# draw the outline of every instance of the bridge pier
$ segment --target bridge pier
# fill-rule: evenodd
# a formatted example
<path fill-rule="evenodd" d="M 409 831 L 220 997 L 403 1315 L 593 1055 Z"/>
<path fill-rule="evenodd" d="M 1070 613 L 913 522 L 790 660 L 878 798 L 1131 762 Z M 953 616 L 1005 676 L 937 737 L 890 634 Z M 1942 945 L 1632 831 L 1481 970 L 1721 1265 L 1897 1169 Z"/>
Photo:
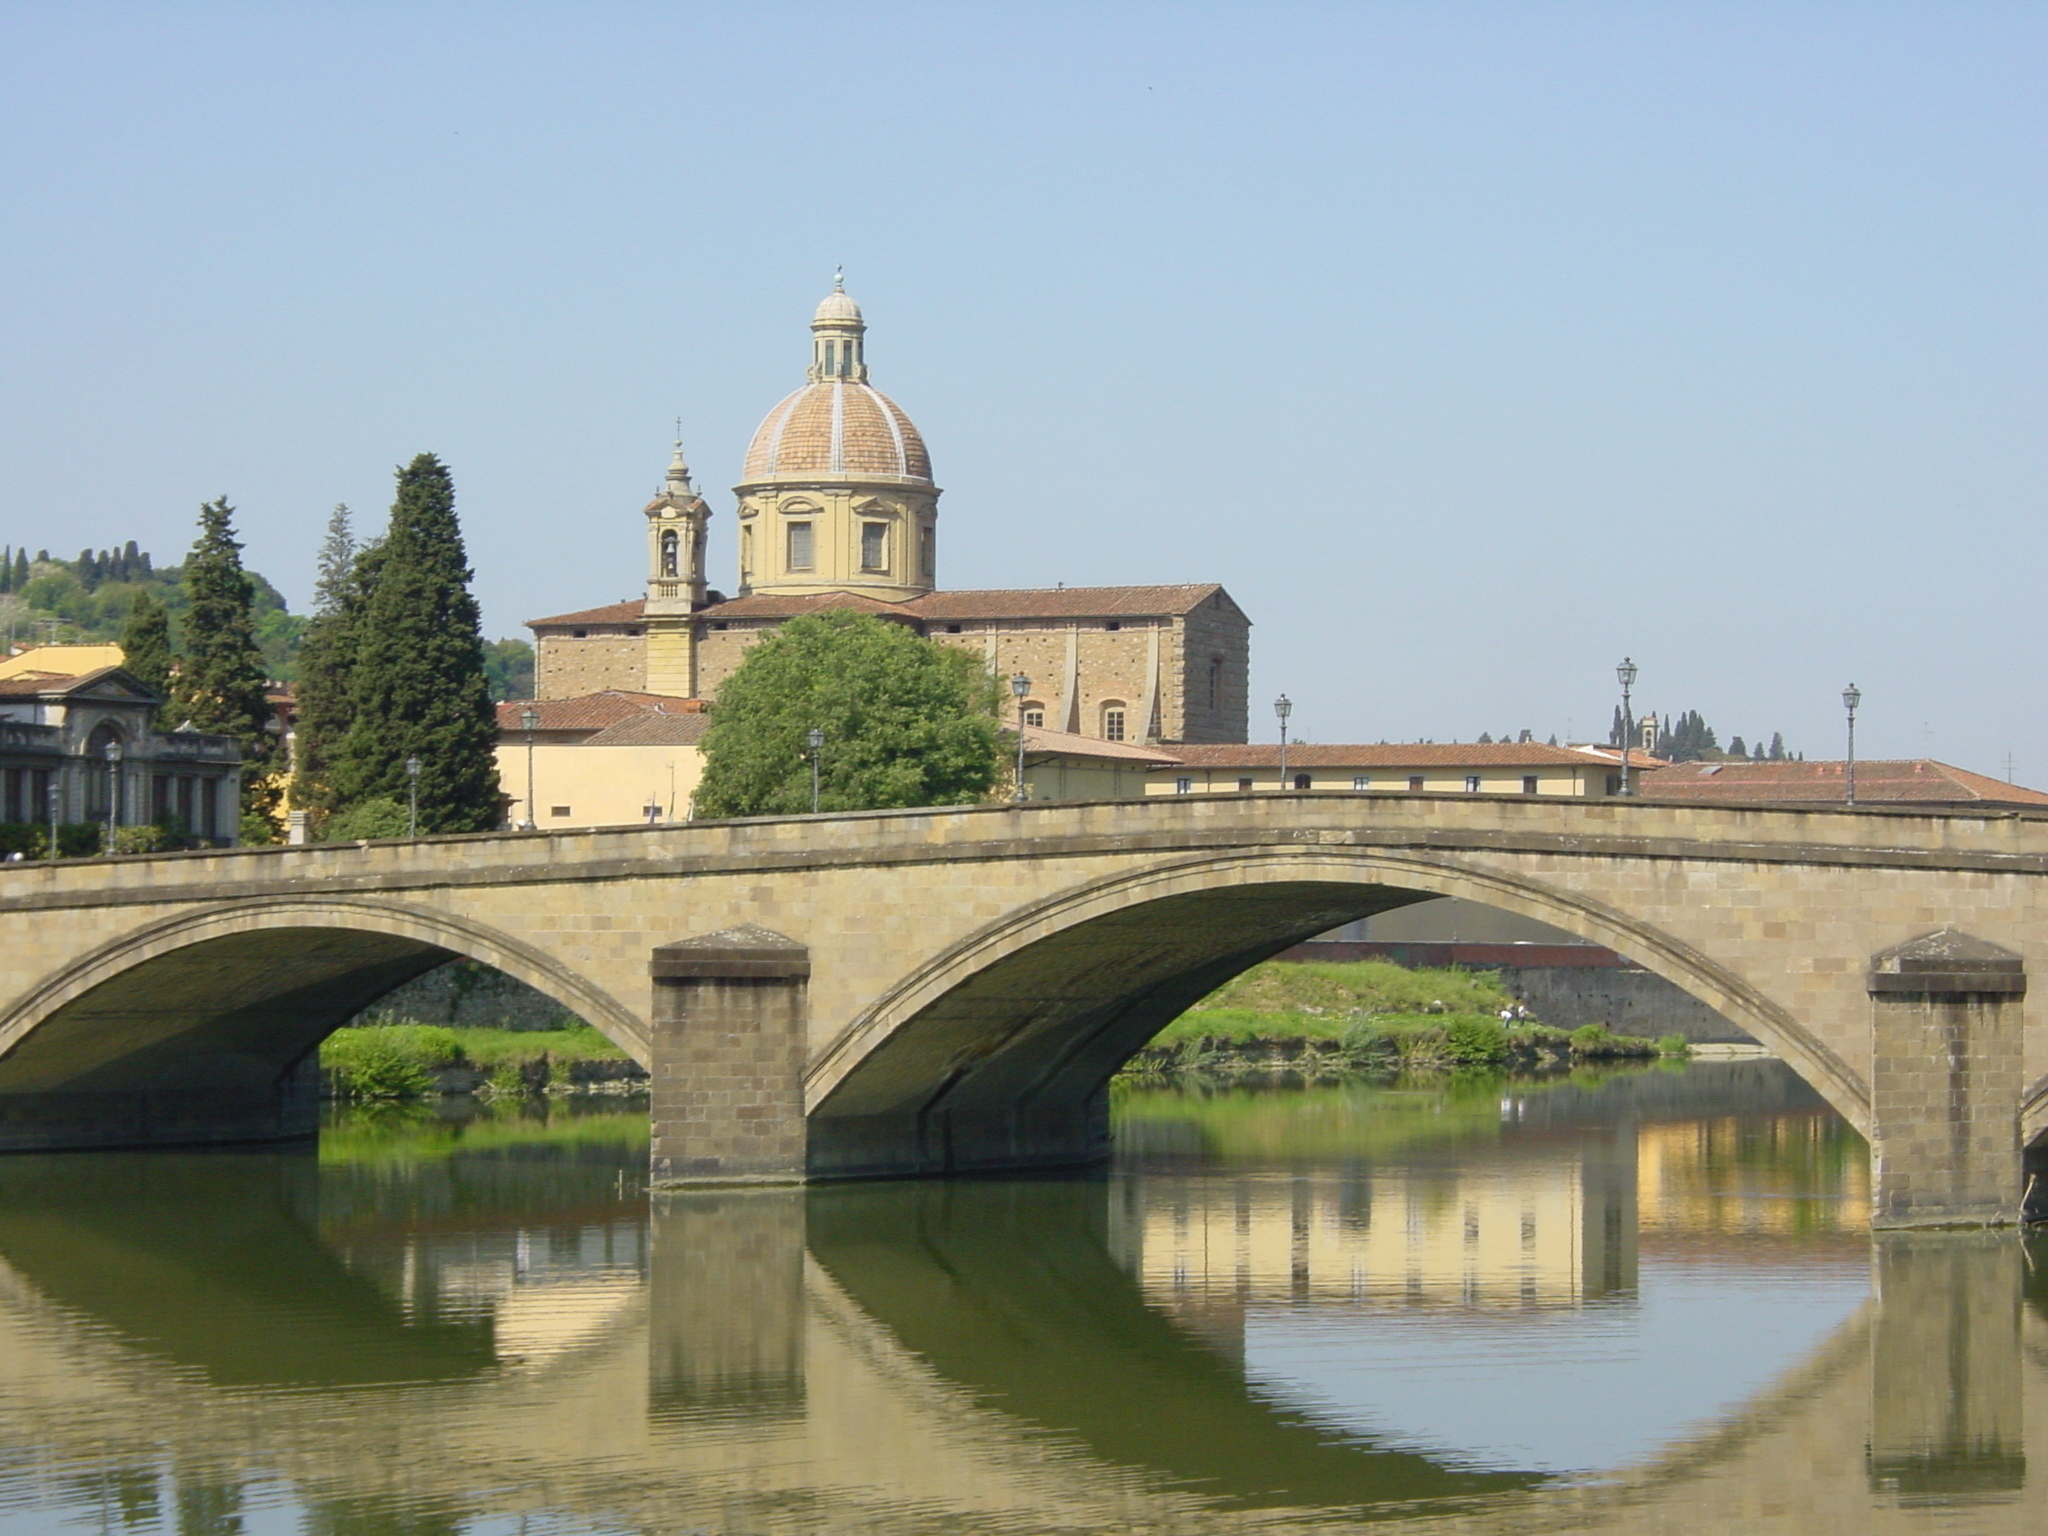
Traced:
<path fill-rule="evenodd" d="M 652 1123 L 650 1176 L 654 1186 L 800 1182 L 806 1176 L 807 1134 L 803 1089 L 810 967 L 808 950 L 780 933 L 748 925 L 656 948 L 650 968 L 654 984 L 650 1109 Z"/>
<path fill-rule="evenodd" d="M 2022 1019 L 2026 980 L 2020 955 L 1946 928 L 1874 955 L 1867 985 L 1872 1001 L 1872 1081 L 1873 1227 L 1885 1228 L 1996 1225 L 2018 1218 L 2022 1158 L 2018 1112 L 2023 1092 Z"/>

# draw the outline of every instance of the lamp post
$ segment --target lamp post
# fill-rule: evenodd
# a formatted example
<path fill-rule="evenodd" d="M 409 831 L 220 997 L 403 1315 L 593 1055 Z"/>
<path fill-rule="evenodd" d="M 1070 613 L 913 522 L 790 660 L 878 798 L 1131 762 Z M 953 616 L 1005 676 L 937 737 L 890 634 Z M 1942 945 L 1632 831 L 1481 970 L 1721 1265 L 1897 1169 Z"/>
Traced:
<path fill-rule="evenodd" d="M 1631 698 L 1633 685 L 1638 675 L 1638 667 L 1627 656 L 1615 669 L 1623 694 L 1623 719 L 1620 794 L 1630 796 L 1635 793 L 1630 776 L 1630 752 L 1633 727 Z"/>
<path fill-rule="evenodd" d="M 110 855 L 115 852 L 115 834 L 120 823 L 122 746 L 118 740 L 109 740 L 104 750 L 108 768 L 109 782 L 108 817 L 103 852 Z"/>
<path fill-rule="evenodd" d="M 411 755 L 406 759 L 405 766 L 409 782 L 409 838 L 417 838 L 418 812 L 418 790 L 421 761 L 417 755 Z"/>
<path fill-rule="evenodd" d="M 1279 723 L 1279 788 L 1285 792 L 1289 787 L 1287 764 L 1288 724 L 1293 705 L 1284 693 L 1275 700 L 1274 710 Z"/>
<path fill-rule="evenodd" d="M 820 761 L 825 735 L 821 728 L 813 727 L 808 732 L 806 738 L 809 750 L 811 773 L 811 814 L 817 814 L 820 809 Z"/>
<path fill-rule="evenodd" d="M 1862 697 L 1859 689 L 1852 683 L 1843 690 L 1842 699 L 1847 716 L 1846 804 L 1853 807 L 1856 803 L 1854 733 L 1856 712 Z"/>
<path fill-rule="evenodd" d="M 1026 797 L 1025 774 L 1025 761 L 1024 716 L 1025 700 L 1031 689 L 1031 679 L 1019 672 L 1009 679 L 1010 688 L 1016 701 L 1017 715 L 1017 755 L 1013 796 L 1013 802 L 1022 803 Z"/>
<path fill-rule="evenodd" d="M 522 821 L 521 830 L 537 830 L 537 814 L 535 778 L 535 740 L 541 717 L 538 711 L 530 705 L 523 710 L 520 718 L 525 734 L 527 779 L 526 814 Z"/>

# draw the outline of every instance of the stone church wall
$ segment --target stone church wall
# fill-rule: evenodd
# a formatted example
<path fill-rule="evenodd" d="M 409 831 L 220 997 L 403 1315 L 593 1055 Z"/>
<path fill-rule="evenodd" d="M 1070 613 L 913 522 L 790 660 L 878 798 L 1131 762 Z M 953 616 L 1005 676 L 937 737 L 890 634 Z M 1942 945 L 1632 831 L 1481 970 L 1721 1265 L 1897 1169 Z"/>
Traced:
<path fill-rule="evenodd" d="M 1234 604 L 1218 593 L 1184 616 L 1178 635 L 1182 650 L 1169 670 L 1175 717 L 1182 722 L 1183 735 L 1165 737 L 1191 743 L 1242 743 L 1249 740 L 1249 622 Z M 1210 667 L 1216 658 L 1222 661 L 1212 706 L 1210 695 Z"/>
<path fill-rule="evenodd" d="M 570 698 L 607 690 L 646 691 L 646 638 L 623 627 L 605 631 L 594 631 L 583 638 L 552 634 L 539 636 L 536 648 L 535 697 L 542 700 Z"/>

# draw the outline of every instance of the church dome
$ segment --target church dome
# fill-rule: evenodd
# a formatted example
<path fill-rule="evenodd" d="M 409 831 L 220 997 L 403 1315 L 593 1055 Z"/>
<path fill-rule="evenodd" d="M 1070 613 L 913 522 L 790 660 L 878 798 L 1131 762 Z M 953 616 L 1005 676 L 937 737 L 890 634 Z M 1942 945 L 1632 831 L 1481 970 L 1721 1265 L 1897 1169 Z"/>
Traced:
<path fill-rule="evenodd" d="M 928 452 L 919 432 L 899 406 L 869 384 L 864 354 L 865 323 L 859 305 L 844 291 L 843 280 L 835 280 L 834 288 L 819 305 L 812 320 L 813 354 L 808 383 L 776 405 L 757 430 L 744 462 L 743 482 L 752 483 L 773 478 L 836 480 L 886 479 L 931 482 L 932 474 Z"/>
<path fill-rule="evenodd" d="M 868 384 L 844 379 L 812 381 L 784 399 L 765 418 L 754 437 L 745 458 L 743 479 L 747 482 L 790 476 L 830 479 L 877 477 L 931 482 L 932 472 L 927 448 L 916 427 L 896 403 Z"/>

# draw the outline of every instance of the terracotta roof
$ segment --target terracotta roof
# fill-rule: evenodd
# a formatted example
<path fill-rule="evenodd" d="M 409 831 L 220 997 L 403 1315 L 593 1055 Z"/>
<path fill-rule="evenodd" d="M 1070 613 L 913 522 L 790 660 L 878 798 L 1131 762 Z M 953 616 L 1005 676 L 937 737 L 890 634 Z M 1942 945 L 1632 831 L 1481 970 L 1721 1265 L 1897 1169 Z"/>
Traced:
<path fill-rule="evenodd" d="M 495 706 L 499 731 L 523 733 L 522 713 L 531 707 L 539 716 L 538 732 L 580 731 L 599 731 L 620 721 L 644 714 L 665 713 L 673 715 L 702 714 L 702 700 L 619 690 L 610 690 L 571 698 L 531 701 L 504 701 Z"/>
<path fill-rule="evenodd" d="M 1470 767 L 1479 769 L 1557 766 L 1590 767 L 1587 756 L 1573 750 L 1536 743 L 1446 744 L 1318 744 L 1290 743 L 1286 749 L 1289 768 L 1421 769 Z M 1164 749 L 1186 766 L 1212 768 L 1278 768 L 1280 748 L 1277 743 L 1173 745 Z"/>
<path fill-rule="evenodd" d="M 1846 798 L 1846 765 L 1842 760 L 1764 762 L 1732 760 L 1722 763 L 1680 763 L 1645 774 L 1639 788 L 1645 798 L 1757 804 L 1790 803 L 1842 804 Z M 1930 759 L 1857 761 L 1855 768 L 1858 804 L 2027 808 L 2048 809 L 2048 795 Z"/>
<path fill-rule="evenodd" d="M 1024 743 L 1027 754 L 1105 759 L 1169 766 L 1180 760 L 1168 751 L 1148 748 L 1128 743 L 1116 743 L 1081 735 L 1026 725 L 1023 729 Z"/>
<path fill-rule="evenodd" d="M 77 674 L 56 675 L 40 673 L 26 673 L 0 680 L 0 697 L 30 697 L 72 694 L 110 678 L 118 678 L 126 690 L 131 689 L 146 697 L 157 697 L 118 665 L 107 665 Z"/>
<path fill-rule="evenodd" d="M 930 483 L 932 471 L 928 452 L 919 432 L 899 406 L 869 384 L 848 378 L 811 382 L 785 398 L 768 413 L 755 434 L 744 461 L 742 484 L 778 477 L 817 479 L 906 479 Z"/>
<path fill-rule="evenodd" d="M 696 617 L 720 622 L 738 619 L 784 619 L 827 610 L 849 608 L 885 616 L 908 618 L 912 616 L 908 605 L 890 603 L 853 592 L 834 591 L 816 594 L 756 594 L 732 599 L 699 610 Z"/>
<path fill-rule="evenodd" d="M 939 591 L 903 603 L 902 608 L 924 620 L 953 620 L 975 618 L 1023 618 L 1161 616 L 1187 613 L 1223 589 L 1216 583 L 1182 585 L 1036 589 Z"/>
<path fill-rule="evenodd" d="M 618 624 L 639 622 L 643 619 L 645 603 L 641 598 L 595 608 L 525 621 L 527 627 Z"/>
<path fill-rule="evenodd" d="M 585 747 L 698 745 L 709 725 L 709 716 L 703 713 L 677 714 L 656 712 L 636 715 L 623 719 L 585 739 L 580 745 Z"/>

